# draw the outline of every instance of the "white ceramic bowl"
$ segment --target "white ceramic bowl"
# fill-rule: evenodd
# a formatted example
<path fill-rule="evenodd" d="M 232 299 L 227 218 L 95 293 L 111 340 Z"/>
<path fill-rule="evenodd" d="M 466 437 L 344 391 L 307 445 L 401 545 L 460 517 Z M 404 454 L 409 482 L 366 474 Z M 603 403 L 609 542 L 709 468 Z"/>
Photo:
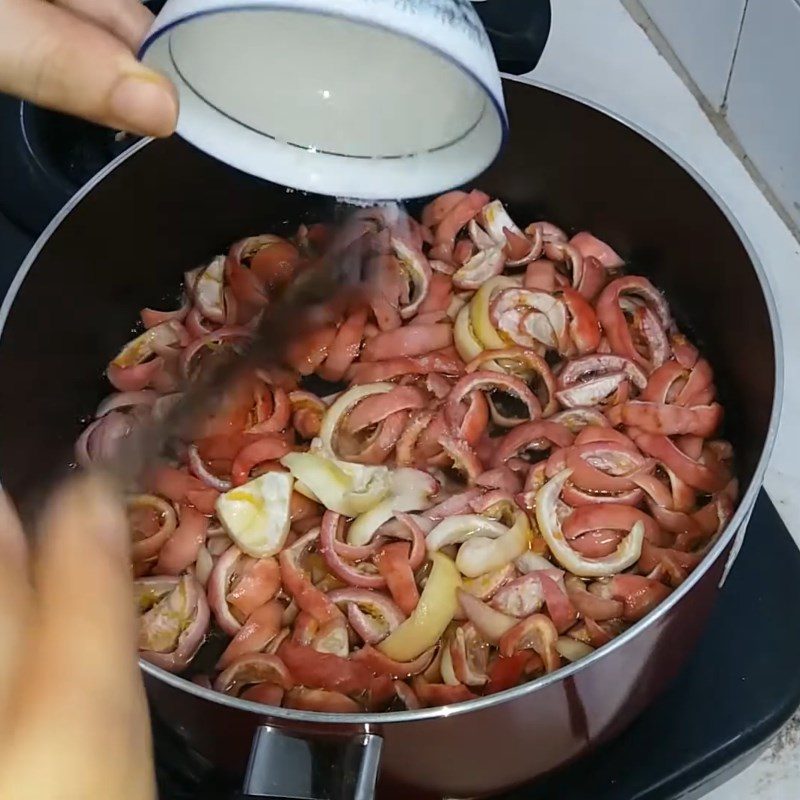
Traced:
<path fill-rule="evenodd" d="M 469 0 L 243 0 L 168 0 L 141 48 L 142 61 L 170 76 L 180 95 L 179 134 L 199 148 L 236 168 L 290 187 L 334 196 L 373 199 L 409 198 L 438 193 L 471 180 L 489 166 L 500 151 L 507 129 L 507 118 L 495 58 L 485 32 Z"/>

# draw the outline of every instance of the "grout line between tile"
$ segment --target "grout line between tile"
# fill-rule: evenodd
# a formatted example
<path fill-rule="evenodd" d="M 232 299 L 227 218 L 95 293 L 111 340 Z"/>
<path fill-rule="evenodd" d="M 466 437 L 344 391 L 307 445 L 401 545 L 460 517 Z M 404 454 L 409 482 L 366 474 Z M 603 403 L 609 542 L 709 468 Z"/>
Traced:
<path fill-rule="evenodd" d="M 751 159 L 728 123 L 724 113 L 724 108 L 718 109 L 708 100 L 681 61 L 670 44 L 639 0 L 620 0 L 621 5 L 626 9 L 636 24 L 641 27 L 661 56 L 683 82 L 713 126 L 721 140 L 742 163 L 756 186 L 774 209 L 794 237 L 800 242 L 800 226 L 793 218 Z M 793 1 L 800 5 L 800 0 Z M 737 51 L 739 43 L 737 38 Z"/>
<path fill-rule="evenodd" d="M 720 113 L 726 114 L 728 95 L 730 89 L 732 78 L 742 36 L 747 10 L 750 0 L 745 0 L 738 28 L 736 40 L 723 94 L 722 102 L 720 108 Z"/>

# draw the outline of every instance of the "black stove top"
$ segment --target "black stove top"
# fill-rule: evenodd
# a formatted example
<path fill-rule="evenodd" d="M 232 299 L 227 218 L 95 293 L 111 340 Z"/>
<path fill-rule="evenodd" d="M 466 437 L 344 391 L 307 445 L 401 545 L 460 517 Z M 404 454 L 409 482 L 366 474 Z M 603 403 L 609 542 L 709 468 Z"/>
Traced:
<path fill-rule="evenodd" d="M 565 770 L 494 799 L 499 800 L 543 800 L 583 798 L 605 800 L 693 800 L 721 784 L 754 761 L 800 704 L 800 622 L 795 607 L 800 575 L 800 553 L 766 494 L 760 493 L 742 549 L 721 594 L 708 631 L 685 670 L 667 692 L 619 738 Z M 160 800 L 239 800 L 238 779 L 212 770 L 203 759 L 188 750 L 177 736 L 155 719 L 154 730 Z"/>

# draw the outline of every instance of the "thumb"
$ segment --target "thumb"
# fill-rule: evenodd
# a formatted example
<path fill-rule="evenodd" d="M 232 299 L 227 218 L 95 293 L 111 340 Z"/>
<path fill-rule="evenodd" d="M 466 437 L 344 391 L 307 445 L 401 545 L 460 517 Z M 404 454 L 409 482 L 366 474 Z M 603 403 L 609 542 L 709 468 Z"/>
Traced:
<path fill-rule="evenodd" d="M 129 562 L 129 529 L 121 501 L 102 478 L 92 475 L 82 475 L 70 479 L 48 503 L 39 526 L 39 539 L 34 568 L 34 583 L 37 595 L 39 615 L 38 643 L 44 652 L 65 654 L 60 670 L 74 672 L 70 679 L 75 683 L 85 683 L 97 692 L 105 686 L 120 688 L 128 677 L 137 682 L 136 651 L 136 619 Z"/>
<path fill-rule="evenodd" d="M 66 483 L 47 504 L 38 528 L 38 544 L 33 573 L 36 595 L 27 658 L 10 709 L 7 762 L 0 772 L 0 796 L 17 798 L 118 798 L 122 800 L 151 800 L 154 786 L 146 701 L 136 662 L 136 619 L 128 558 L 128 525 L 119 500 L 100 478 L 79 475 Z M 27 776 L 13 795 L 5 790 L 4 779 L 13 783 L 21 775 Z"/>
<path fill-rule="evenodd" d="M 128 48 L 110 33 L 62 9 L 41 0 L 3 0 L 0 4 L 0 90 L 32 101 L 40 105 L 73 114 L 108 126 L 146 135 L 166 136 L 173 132 L 176 124 L 178 104 L 175 90 L 166 78 L 140 64 Z"/>

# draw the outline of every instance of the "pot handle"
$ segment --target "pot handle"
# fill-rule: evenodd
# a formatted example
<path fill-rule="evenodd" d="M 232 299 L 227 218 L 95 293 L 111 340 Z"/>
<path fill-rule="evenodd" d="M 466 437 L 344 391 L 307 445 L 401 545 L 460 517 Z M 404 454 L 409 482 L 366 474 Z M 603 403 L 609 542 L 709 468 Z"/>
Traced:
<path fill-rule="evenodd" d="M 366 733 L 345 737 L 304 738 L 269 725 L 262 725 L 256 731 L 251 750 L 243 787 L 244 796 L 250 798 L 269 798 L 277 800 L 373 800 L 383 741 L 380 736 Z"/>

